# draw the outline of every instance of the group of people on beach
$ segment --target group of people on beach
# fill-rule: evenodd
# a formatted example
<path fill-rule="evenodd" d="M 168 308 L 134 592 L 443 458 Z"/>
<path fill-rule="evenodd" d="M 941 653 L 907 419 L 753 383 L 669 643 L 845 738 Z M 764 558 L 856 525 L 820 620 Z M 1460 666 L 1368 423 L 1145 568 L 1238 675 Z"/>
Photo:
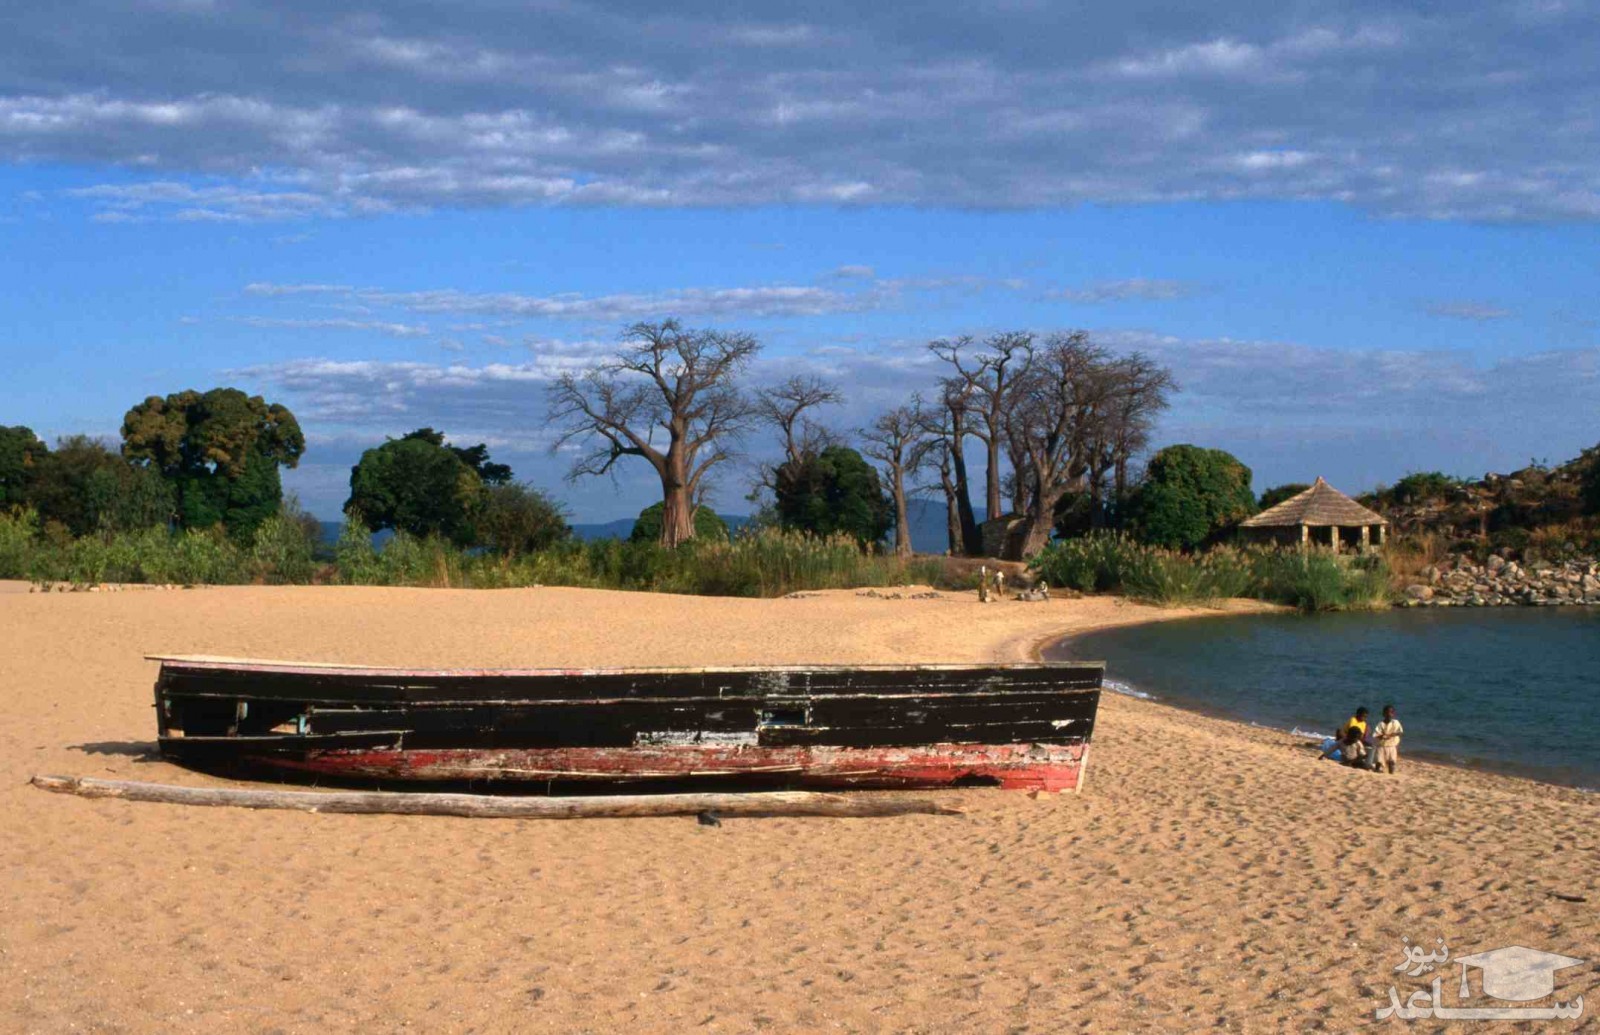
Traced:
<path fill-rule="evenodd" d="M 1381 720 L 1369 729 L 1369 710 L 1365 707 L 1358 707 L 1339 732 L 1323 741 L 1321 757 L 1339 762 L 1350 767 L 1392 774 L 1396 772 L 1403 727 L 1397 717 L 1395 706 L 1391 704 L 1383 707 Z"/>

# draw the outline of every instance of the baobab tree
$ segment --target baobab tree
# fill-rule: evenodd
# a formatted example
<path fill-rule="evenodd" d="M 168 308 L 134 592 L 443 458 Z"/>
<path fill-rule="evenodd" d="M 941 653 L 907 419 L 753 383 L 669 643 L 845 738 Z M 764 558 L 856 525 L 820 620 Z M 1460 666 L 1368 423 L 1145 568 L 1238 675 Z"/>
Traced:
<path fill-rule="evenodd" d="M 755 413 L 758 418 L 778 429 L 782 437 L 785 461 L 797 461 L 833 443 L 834 436 L 825 427 L 810 420 L 806 412 L 821 406 L 840 403 L 843 397 L 836 385 L 816 375 L 794 375 L 779 383 L 759 390 L 756 394 Z"/>
<path fill-rule="evenodd" d="M 633 456 L 647 460 L 660 479 L 663 501 L 661 544 L 671 549 L 694 537 L 694 512 L 701 500 L 708 473 L 733 456 L 732 443 L 749 424 L 755 409 L 736 381 L 761 346 L 749 333 L 685 329 L 672 319 L 657 323 L 637 323 L 624 330 L 617 355 L 582 374 L 567 372 L 551 388 L 549 419 L 563 430 L 554 449 L 575 441 L 594 446 L 573 463 L 569 478 L 611 473 L 619 458 Z"/>
<path fill-rule="evenodd" d="M 1018 384 L 1025 380 L 1032 358 L 1034 335 L 1023 331 L 1008 331 L 993 335 L 984 341 L 982 350 L 974 352 L 972 337 L 934 342 L 929 349 L 954 368 L 955 374 L 948 381 L 960 389 L 970 415 L 965 425 L 967 432 L 984 444 L 986 459 L 986 519 L 993 520 L 1005 513 L 1002 488 L 1001 456 L 1008 443 L 1006 426 Z M 1019 510 L 1022 502 L 1014 492 L 1013 502 Z"/>
<path fill-rule="evenodd" d="M 844 398 L 835 385 L 816 375 L 794 375 L 779 383 L 759 390 L 754 397 L 753 412 L 755 419 L 778 430 L 782 440 L 783 458 L 775 465 L 761 465 L 757 474 L 756 495 L 764 488 L 776 495 L 786 475 L 793 477 L 804 467 L 807 460 L 815 457 L 830 445 L 836 444 L 836 436 L 826 427 L 811 420 L 807 412 L 822 406 L 840 403 Z"/>
<path fill-rule="evenodd" d="M 904 558 L 912 554 L 910 535 L 906 478 L 924 466 L 932 443 L 925 426 L 920 398 L 914 397 L 911 404 L 894 408 L 880 415 L 871 426 L 858 431 L 863 454 L 882 463 L 884 477 L 889 482 L 895 517 L 895 553 Z"/>
<path fill-rule="evenodd" d="M 1115 360 L 1081 332 L 1051 335 L 1035 353 L 1026 378 L 1018 382 L 1016 399 L 1007 426 L 1013 449 L 1023 462 L 1017 474 L 1027 481 L 1027 506 L 1021 552 L 1024 558 L 1038 552 L 1050 538 L 1056 505 L 1069 490 L 1082 489 L 1096 459 L 1096 445 L 1109 440 L 1124 464 L 1142 444 L 1144 430 L 1167 403 L 1167 396 L 1174 386 L 1169 372 L 1141 356 Z"/>
<path fill-rule="evenodd" d="M 961 542 L 957 552 L 973 556 L 981 552 L 981 540 L 971 500 L 970 485 L 965 449 L 967 438 L 972 435 L 974 390 L 961 377 L 950 377 L 940 381 L 940 406 L 924 408 L 924 426 L 930 434 L 944 442 L 952 477 L 950 503 L 957 515 L 961 526 Z M 930 350 L 943 359 L 953 347 L 959 350 L 960 344 L 940 340 L 930 344 Z"/>
<path fill-rule="evenodd" d="M 1170 370 L 1141 353 L 1136 352 L 1105 363 L 1102 375 L 1108 379 L 1106 398 L 1090 435 L 1088 482 L 1091 528 L 1105 527 L 1108 512 L 1125 500 L 1128 490 L 1128 469 L 1132 460 L 1148 446 L 1155 419 L 1168 405 L 1168 396 L 1177 386 Z"/>

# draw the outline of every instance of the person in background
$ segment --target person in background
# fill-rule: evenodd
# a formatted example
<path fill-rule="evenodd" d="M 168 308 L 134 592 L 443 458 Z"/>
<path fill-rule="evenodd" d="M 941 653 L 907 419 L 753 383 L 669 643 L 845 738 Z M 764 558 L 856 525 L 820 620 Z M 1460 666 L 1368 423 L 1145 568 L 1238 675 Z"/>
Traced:
<path fill-rule="evenodd" d="M 1357 708 L 1352 717 L 1346 722 L 1346 732 L 1351 728 L 1355 728 L 1359 730 L 1360 737 L 1363 741 L 1367 739 L 1369 725 L 1368 721 L 1369 711 L 1365 706 Z"/>
<path fill-rule="evenodd" d="M 1376 746 L 1373 767 L 1375 771 L 1385 771 L 1390 774 L 1396 773 L 1398 759 L 1398 749 L 1403 732 L 1403 727 L 1396 715 L 1395 705 L 1384 706 L 1382 713 L 1382 719 L 1374 728 L 1374 739 Z"/>

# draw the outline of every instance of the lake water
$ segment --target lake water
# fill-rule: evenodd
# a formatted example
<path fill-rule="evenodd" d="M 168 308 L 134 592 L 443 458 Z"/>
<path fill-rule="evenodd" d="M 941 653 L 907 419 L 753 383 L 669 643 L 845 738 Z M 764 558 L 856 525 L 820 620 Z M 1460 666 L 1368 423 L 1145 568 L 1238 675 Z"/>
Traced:
<path fill-rule="evenodd" d="M 1600 608 L 1409 609 L 1375 613 L 1207 618 L 1137 626 L 1071 638 L 1045 651 L 1048 658 L 1106 660 L 1108 687 L 1211 713 L 1288 730 L 1330 732 L 1361 704 L 1377 716 L 1383 705 L 1394 702 L 1406 730 L 1401 753 L 1495 767 L 1554 782 L 1600 789 Z"/>

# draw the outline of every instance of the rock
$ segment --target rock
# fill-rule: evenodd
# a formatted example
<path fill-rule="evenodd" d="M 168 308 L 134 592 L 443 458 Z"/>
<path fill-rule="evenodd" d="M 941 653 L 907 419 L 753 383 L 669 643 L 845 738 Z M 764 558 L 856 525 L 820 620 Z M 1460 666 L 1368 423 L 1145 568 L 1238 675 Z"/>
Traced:
<path fill-rule="evenodd" d="M 1487 570 L 1492 573 L 1497 573 L 1506 567 L 1506 560 L 1502 557 L 1498 555 L 1491 555 L 1488 559 L 1486 565 Z"/>
<path fill-rule="evenodd" d="M 1430 586 L 1422 584 L 1414 584 L 1406 587 L 1405 593 L 1408 599 L 1420 602 L 1432 601 L 1435 595 L 1434 591 Z"/>

